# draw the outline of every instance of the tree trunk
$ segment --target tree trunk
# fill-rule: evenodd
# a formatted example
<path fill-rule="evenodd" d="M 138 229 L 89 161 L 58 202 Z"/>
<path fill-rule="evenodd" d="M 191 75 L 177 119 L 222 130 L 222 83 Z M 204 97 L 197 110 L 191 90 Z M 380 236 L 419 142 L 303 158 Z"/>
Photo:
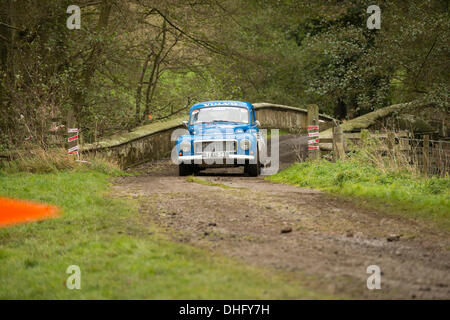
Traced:
<path fill-rule="evenodd" d="M 77 90 L 74 95 L 75 110 L 76 112 L 75 117 L 78 121 L 81 115 L 84 110 L 86 106 L 86 91 L 89 90 L 92 78 L 95 73 L 97 67 L 99 63 L 102 50 L 101 44 L 95 43 L 92 48 L 88 59 L 84 62 L 84 66 L 81 74 L 81 78 L 83 85 L 83 90 Z M 109 0 L 103 0 L 101 5 L 101 9 L 97 26 L 96 30 L 98 34 L 104 31 L 107 27 L 111 11 L 112 5 Z"/>
<path fill-rule="evenodd" d="M 137 88 L 136 103 L 135 117 L 136 123 L 139 123 L 141 116 L 140 104 L 141 100 L 141 93 L 144 79 L 146 71 L 148 67 L 149 62 L 153 53 L 149 53 L 146 58 L 143 66 L 139 81 Z"/>
<path fill-rule="evenodd" d="M 161 61 L 161 57 L 166 44 L 166 39 L 167 25 L 164 19 L 162 29 L 162 39 L 160 48 L 155 56 L 153 65 L 151 73 L 149 77 L 147 90 L 146 93 L 146 103 L 143 118 L 144 120 L 146 115 L 150 113 L 150 104 L 152 100 L 155 90 L 159 76 L 159 70 Z"/>
<path fill-rule="evenodd" d="M 345 119 L 347 116 L 347 107 L 344 101 L 340 98 L 338 98 L 338 101 L 335 107 L 334 112 L 335 117 L 340 120 Z"/>

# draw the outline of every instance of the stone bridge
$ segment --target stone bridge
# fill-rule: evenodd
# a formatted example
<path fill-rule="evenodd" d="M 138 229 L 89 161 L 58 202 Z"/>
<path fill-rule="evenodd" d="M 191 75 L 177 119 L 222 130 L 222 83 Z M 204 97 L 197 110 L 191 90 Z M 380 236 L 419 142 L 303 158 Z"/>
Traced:
<path fill-rule="evenodd" d="M 172 132 L 176 129 L 183 128 L 182 121 L 186 120 L 186 116 L 168 121 L 150 124 L 136 128 L 131 132 L 110 137 L 95 144 L 83 145 L 81 153 L 86 154 L 97 154 L 99 153 L 108 158 L 116 159 L 121 167 L 125 168 L 149 161 L 153 160 L 157 160 L 169 157 L 175 142 L 171 140 Z M 307 125 L 307 110 L 305 109 L 282 105 L 266 103 L 254 103 L 256 114 L 256 118 L 260 121 L 262 128 L 275 128 L 287 130 L 293 133 L 305 133 Z M 320 127 L 320 131 L 330 128 L 332 126 L 334 119 L 328 116 L 320 114 L 319 117 Z"/>

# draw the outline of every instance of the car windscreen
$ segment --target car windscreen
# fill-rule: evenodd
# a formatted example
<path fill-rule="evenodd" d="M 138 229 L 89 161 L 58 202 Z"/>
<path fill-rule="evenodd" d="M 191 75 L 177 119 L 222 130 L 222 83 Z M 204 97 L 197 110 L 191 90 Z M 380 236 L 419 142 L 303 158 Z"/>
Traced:
<path fill-rule="evenodd" d="M 223 106 L 215 107 L 208 107 L 197 109 L 192 111 L 191 118 L 191 124 L 211 123 L 216 122 L 229 122 L 244 123 L 249 124 L 249 114 L 247 108 L 232 106 Z"/>

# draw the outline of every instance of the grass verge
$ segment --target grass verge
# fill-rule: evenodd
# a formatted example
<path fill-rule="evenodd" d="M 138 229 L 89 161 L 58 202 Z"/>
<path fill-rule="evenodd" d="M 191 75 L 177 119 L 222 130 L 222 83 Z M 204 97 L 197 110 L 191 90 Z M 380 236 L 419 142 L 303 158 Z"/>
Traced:
<path fill-rule="evenodd" d="M 203 250 L 182 244 L 171 242 L 162 235 L 155 226 L 148 225 L 139 214 L 135 200 L 116 199 L 108 195 L 111 174 L 94 170 L 74 170 L 70 171 L 41 174 L 20 173 L 0 175 L 0 195 L 35 200 L 54 204 L 63 208 L 63 214 L 59 218 L 0 229 L 0 299 L 268 299 L 291 298 L 320 298 L 318 294 L 304 289 L 292 281 L 287 281 L 282 274 L 243 265 L 230 259 L 214 256 Z M 81 270 L 81 290 L 66 289 L 67 268 L 71 265 L 78 265 Z"/>
<path fill-rule="evenodd" d="M 411 218 L 418 218 L 431 221 L 445 228 L 450 231 L 450 180 L 446 178 L 432 177 L 427 178 L 415 175 L 406 171 L 389 171 L 381 170 L 369 164 L 363 164 L 357 161 L 350 161 L 332 163 L 324 159 L 312 162 L 296 163 L 290 167 L 268 178 L 270 181 L 320 189 L 342 195 L 355 197 L 369 201 L 369 205 L 386 210 L 386 205 L 389 205 L 389 213 L 399 213 Z"/>
<path fill-rule="evenodd" d="M 30 147 L 30 148 L 27 152 L 21 151 L 15 153 L 15 160 L 11 161 L 4 161 L 0 162 L 0 175 L 5 174 L 11 174 L 23 172 L 38 173 L 57 173 L 62 171 L 75 170 L 93 170 L 113 175 L 115 174 L 119 174 L 120 168 L 118 164 L 110 159 L 104 157 L 100 155 L 94 156 L 83 160 L 88 160 L 87 163 L 77 162 L 77 157 L 73 155 L 68 155 L 66 150 L 62 148 L 53 148 L 49 149 L 35 148 Z"/>

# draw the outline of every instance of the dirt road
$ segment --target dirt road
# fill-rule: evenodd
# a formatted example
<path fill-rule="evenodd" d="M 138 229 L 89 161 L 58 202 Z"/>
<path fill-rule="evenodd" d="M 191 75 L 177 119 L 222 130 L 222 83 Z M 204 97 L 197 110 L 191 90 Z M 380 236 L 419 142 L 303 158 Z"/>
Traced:
<path fill-rule="evenodd" d="M 355 202 L 346 201 L 315 190 L 271 183 L 261 178 L 251 178 L 242 175 L 242 169 L 212 169 L 193 179 L 176 176 L 176 166 L 166 160 L 137 167 L 142 175 L 117 179 L 114 187 L 118 196 L 139 198 L 143 220 L 160 225 L 174 240 L 206 248 L 216 254 L 226 255 L 256 266 L 280 270 L 288 274 L 290 281 L 296 281 L 302 286 L 339 297 L 366 298 L 431 298 L 450 299 L 450 249 L 449 234 L 433 226 L 389 213 L 389 208 L 381 212 L 362 207 Z M 283 162 L 281 167 L 285 167 L 296 158 L 292 154 L 292 144 L 304 145 L 304 139 L 288 135 L 279 143 L 287 153 L 281 156 Z M 366 283 L 368 276 L 366 270 L 369 265 L 378 265 L 381 270 L 381 290 L 368 290 Z"/>

